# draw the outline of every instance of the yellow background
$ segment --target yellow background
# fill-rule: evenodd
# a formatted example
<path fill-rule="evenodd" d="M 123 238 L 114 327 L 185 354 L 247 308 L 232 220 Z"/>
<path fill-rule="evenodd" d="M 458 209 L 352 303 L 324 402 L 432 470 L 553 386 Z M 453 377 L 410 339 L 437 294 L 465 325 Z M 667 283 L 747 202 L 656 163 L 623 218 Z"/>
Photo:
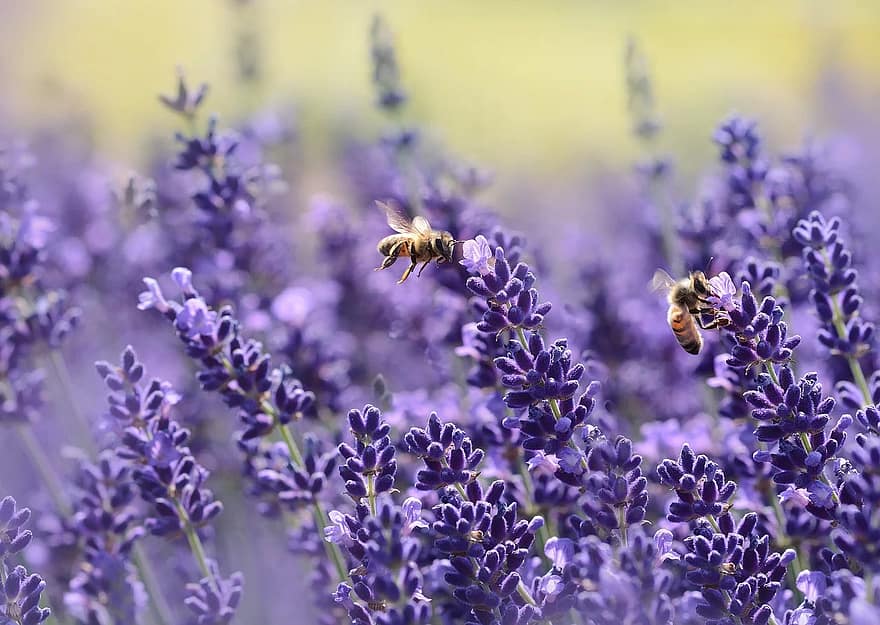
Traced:
<path fill-rule="evenodd" d="M 175 65 L 181 65 L 193 79 L 212 83 L 208 108 L 229 120 L 262 106 L 294 102 L 310 167 L 325 161 L 328 131 L 355 127 L 363 137 L 373 136 L 381 119 L 371 108 L 367 32 L 372 13 L 383 12 L 395 32 L 405 85 L 413 100 L 407 116 L 425 125 L 451 149 L 496 171 L 578 172 L 591 163 L 623 164 L 633 158 L 636 147 L 629 134 L 622 66 L 625 36 L 634 34 L 649 57 L 660 113 L 666 125 L 663 147 L 687 157 L 709 156 L 712 149 L 707 140 L 718 119 L 734 111 L 753 116 L 783 145 L 793 146 L 806 134 L 822 133 L 839 125 L 829 78 L 845 84 L 861 104 L 875 102 L 880 81 L 880 6 L 877 2 L 711 1 L 627 2 L 484 0 L 361 2 L 353 0 L 276 1 L 260 0 L 245 4 L 231 0 L 70 0 L 63 2 L 4 0 L 0 12 L 0 72 L 4 94 L 0 109 L 19 131 L 84 112 L 93 120 L 97 145 L 110 156 L 138 165 L 148 131 L 167 134 L 176 121 L 156 103 L 156 93 L 173 91 Z M 235 81 L 232 49 L 238 29 L 251 24 L 259 32 L 264 76 L 259 86 L 245 93 Z"/>

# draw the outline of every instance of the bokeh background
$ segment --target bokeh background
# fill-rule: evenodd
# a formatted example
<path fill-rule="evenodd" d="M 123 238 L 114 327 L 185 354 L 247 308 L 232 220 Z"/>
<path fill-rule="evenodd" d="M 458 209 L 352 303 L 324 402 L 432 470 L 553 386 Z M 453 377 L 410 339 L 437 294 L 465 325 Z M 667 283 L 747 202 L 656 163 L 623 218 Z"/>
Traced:
<path fill-rule="evenodd" d="M 397 35 L 398 55 L 411 103 L 407 113 L 459 153 L 498 173 L 495 191 L 503 197 L 525 179 L 537 178 L 555 183 L 628 164 L 638 151 L 630 139 L 622 56 L 627 36 L 637 38 L 650 62 L 659 113 L 666 128 L 659 148 L 675 153 L 683 171 L 693 171 L 714 152 L 708 138 L 717 121 L 733 111 L 758 119 L 768 139 L 781 146 L 796 146 L 804 137 L 864 130 L 880 91 L 880 8 L 873 2 L 648 2 L 506 1 L 398 2 L 174 0 L 104 2 L 97 0 L 6 0 L 0 22 L 0 70 L 5 86 L 0 109 L 13 126 L 23 130 L 76 119 L 89 124 L 100 152 L 133 165 L 143 164 L 145 129 L 167 135 L 176 121 L 156 104 L 155 95 L 173 88 L 173 67 L 182 66 L 192 78 L 211 83 L 210 109 L 228 120 L 264 107 L 286 105 L 295 117 L 309 183 L 302 191 L 326 190 L 326 164 L 335 131 L 353 128 L 369 136 L 381 121 L 365 104 L 371 101 L 367 31 L 373 13 L 383 12 Z M 254 40 L 260 75 L 246 91 L 238 87 L 236 54 L 243 37 Z"/>
<path fill-rule="evenodd" d="M 717 162 L 711 135 L 720 119 L 736 112 L 757 120 L 774 153 L 799 148 L 807 138 L 826 139 L 861 194 L 861 211 L 870 212 L 880 189 L 874 166 L 880 130 L 875 106 L 880 96 L 880 9 L 874 2 L 609 2 L 504 0 L 424 2 L 169 0 L 5 0 L 0 7 L 0 136 L 40 144 L 41 138 L 62 136 L 80 144 L 62 162 L 115 172 L 121 181 L 131 171 L 146 171 L 161 154 L 169 161 L 180 121 L 158 104 L 157 93 L 173 93 L 177 66 L 193 81 L 210 84 L 207 108 L 229 126 L 270 111 L 272 123 L 292 130 L 295 140 L 284 148 L 282 175 L 291 183 L 286 203 L 290 211 L 305 210 L 315 193 L 346 196 L 350 182 L 339 168 L 343 147 L 353 139 L 370 144 L 393 123 L 374 108 L 367 37 L 372 16 L 381 12 L 394 32 L 404 86 L 410 98 L 402 122 L 419 126 L 429 139 L 494 175 L 485 198 L 512 228 L 529 232 L 530 241 L 564 277 L 571 251 L 565 236 L 602 222 L 606 248 L 615 248 L 614 231 L 629 227 L 606 212 L 628 189 L 633 164 L 645 157 L 646 146 L 634 137 L 628 107 L 623 55 L 628 39 L 637 41 L 649 67 L 662 132 L 647 149 L 655 155 L 671 155 L 677 168 L 672 198 L 692 196 L 700 174 Z M 265 570 L 279 548 L 276 536 L 266 536 L 246 503 L 232 501 L 219 522 L 216 547 L 220 561 L 235 562 L 249 580 L 268 579 Z M 102 405 L 101 388 L 87 362 L 114 356 L 127 337 L 111 323 L 106 330 L 114 338 L 97 353 L 80 338 L 73 377 L 86 413 Z M 256 583 L 246 592 L 240 623 L 313 621 L 294 593 L 268 603 Z M 237 477 L 220 472 L 218 493 L 235 491 Z M 64 434 L 51 430 L 46 435 L 56 450 L 65 444 Z M 278 586 L 308 593 L 300 578 Z M 242 53 L 256 72 L 242 81 Z M 169 364 L 160 374 L 172 378 L 186 366 Z M 281 580 L 291 572 L 275 559 L 271 565 Z M 213 440 L 228 441 L 229 431 L 213 431 Z M 178 348 L 169 336 L 165 351 Z"/>

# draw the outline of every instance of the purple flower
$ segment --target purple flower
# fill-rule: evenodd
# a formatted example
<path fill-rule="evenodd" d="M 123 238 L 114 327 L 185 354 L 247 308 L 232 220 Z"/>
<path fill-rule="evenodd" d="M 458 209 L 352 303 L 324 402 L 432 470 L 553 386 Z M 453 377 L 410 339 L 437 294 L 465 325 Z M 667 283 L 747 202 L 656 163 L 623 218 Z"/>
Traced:
<path fill-rule="evenodd" d="M 195 293 L 192 284 L 192 271 L 185 267 L 177 267 L 172 270 L 171 275 L 172 278 L 182 293 L 187 294 Z"/>
<path fill-rule="evenodd" d="M 188 595 L 184 601 L 187 606 L 196 616 L 197 625 L 226 625 L 232 622 L 241 598 L 244 580 L 241 573 L 234 573 L 228 578 L 221 577 L 214 561 L 208 561 L 210 576 L 202 579 L 199 583 L 186 584 Z"/>
<path fill-rule="evenodd" d="M 572 540 L 565 538 L 560 538 L 553 536 L 545 543 L 544 553 L 551 562 L 556 570 L 563 570 L 568 563 L 571 562 L 574 554 L 575 546 Z"/>
<path fill-rule="evenodd" d="M 824 572 L 804 570 L 800 572 L 796 581 L 797 588 L 804 594 L 805 599 L 813 604 L 821 597 L 825 594 L 827 583 L 827 578 Z"/>
<path fill-rule="evenodd" d="M 328 514 L 331 524 L 323 528 L 324 535 L 324 539 L 328 542 L 341 545 L 349 545 L 352 541 L 353 537 L 349 528 L 345 520 L 345 515 L 337 510 L 331 510 Z"/>
<path fill-rule="evenodd" d="M 720 308 L 729 311 L 733 310 L 735 306 L 734 298 L 737 291 L 735 284 L 727 272 L 722 272 L 719 274 L 709 279 L 709 285 L 713 295 L 707 298 L 710 303 L 716 308 Z"/>
<path fill-rule="evenodd" d="M 177 315 L 176 320 L 176 325 L 188 338 L 195 338 L 199 336 L 213 336 L 216 327 L 217 313 L 210 309 L 205 302 L 200 298 L 194 297 L 186 300 Z"/>
<path fill-rule="evenodd" d="M 532 457 L 527 460 L 527 467 L 530 472 L 546 472 L 551 474 L 555 473 L 560 466 L 559 462 L 553 454 L 545 454 L 543 451 L 537 450 Z"/>
<path fill-rule="evenodd" d="M 569 473 L 576 474 L 582 472 L 582 468 L 581 464 L 583 460 L 583 455 L 579 450 L 568 447 L 564 447 L 557 452 L 558 464 L 561 469 Z"/>
<path fill-rule="evenodd" d="M 0 586 L 0 622 L 13 624 L 36 625 L 47 620 L 51 614 L 51 609 L 39 607 L 41 596 L 46 587 L 46 583 L 40 575 L 28 573 L 24 566 L 14 566 L 10 560 L 12 556 L 19 554 L 30 544 L 32 536 L 31 531 L 22 529 L 30 518 L 30 510 L 26 508 L 18 508 L 14 498 L 7 496 L 0 503 L 0 570 L 5 578 Z"/>
<path fill-rule="evenodd" d="M 173 97 L 160 94 L 158 97 L 161 103 L 171 110 L 187 118 L 194 117 L 208 92 L 208 86 L 205 82 L 201 84 L 192 92 L 187 84 L 183 69 L 178 67 L 177 72 L 178 77 L 177 86 L 177 92 Z"/>
<path fill-rule="evenodd" d="M 667 529 L 659 529 L 654 535 L 653 540 L 657 553 L 658 559 L 661 564 L 667 561 L 676 561 L 681 558 L 673 549 L 673 545 L 674 537 L 671 531 Z"/>
<path fill-rule="evenodd" d="M 814 612 L 811 608 L 798 607 L 787 617 L 786 623 L 789 625 L 814 625 L 818 622 Z"/>
<path fill-rule="evenodd" d="M 479 235 L 474 239 L 464 241 L 462 245 L 462 253 L 463 257 L 459 262 L 463 266 L 472 274 L 486 275 L 492 270 L 495 264 L 495 258 L 488 241 L 483 235 Z"/>
<path fill-rule="evenodd" d="M 540 578 L 539 589 L 547 602 L 553 603 L 564 587 L 562 579 L 559 575 L 548 574 Z"/>
<path fill-rule="evenodd" d="M 350 609 L 354 607 L 354 602 L 352 601 L 350 596 L 353 588 L 348 584 L 343 582 L 338 585 L 336 590 L 332 593 L 332 597 L 335 602 L 340 604 L 347 609 Z"/>
<path fill-rule="evenodd" d="M 430 526 L 421 518 L 422 504 L 421 500 L 415 497 L 407 497 L 404 501 L 401 507 L 404 520 L 404 535 L 408 535 L 415 529 L 426 529 Z"/>
<path fill-rule="evenodd" d="M 147 288 L 147 291 L 141 292 L 139 296 L 138 310 L 147 310 L 153 308 L 164 314 L 171 308 L 165 299 L 161 289 L 158 283 L 155 279 L 146 276 L 143 281 Z"/>
<path fill-rule="evenodd" d="M 277 319 L 296 327 L 302 326 L 313 306 L 313 299 L 314 295 L 310 290 L 296 287 L 289 287 L 283 291 L 272 301 L 271 308 L 272 313 Z"/>
<path fill-rule="evenodd" d="M 794 506 L 804 507 L 811 502 L 809 491 L 803 488 L 797 488 L 792 485 L 788 485 L 778 496 L 780 503 L 792 502 Z"/>
<path fill-rule="evenodd" d="M 23 217 L 20 224 L 19 238 L 23 242 L 36 249 L 41 249 L 45 247 L 49 240 L 49 236 L 57 229 L 53 221 L 43 216 L 28 212 Z"/>

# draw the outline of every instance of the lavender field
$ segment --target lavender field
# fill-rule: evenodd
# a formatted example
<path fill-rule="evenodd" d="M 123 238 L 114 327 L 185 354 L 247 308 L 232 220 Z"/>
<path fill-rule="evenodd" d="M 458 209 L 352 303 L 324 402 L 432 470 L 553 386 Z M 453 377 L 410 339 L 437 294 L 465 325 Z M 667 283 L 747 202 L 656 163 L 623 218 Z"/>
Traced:
<path fill-rule="evenodd" d="M 880 127 L 873 110 L 880 83 L 870 70 L 817 54 L 808 64 L 816 87 L 794 107 L 763 116 L 773 90 L 733 94 L 713 122 L 663 103 L 663 65 L 654 61 L 649 40 L 620 36 L 608 51 L 616 98 L 592 98 L 599 114 L 626 122 L 611 148 L 597 129 L 598 157 L 569 158 L 565 136 L 511 123 L 524 103 L 511 101 L 485 133 L 488 164 L 472 159 L 419 114 L 432 110 L 413 85 L 440 79 L 412 76 L 401 52 L 423 45 L 386 11 L 360 20 L 352 58 L 370 92 L 361 100 L 333 92 L 339 115 L 316 113 L 310 93 L 268 94 L 269 54 L 243 0 L 238 29 L 222 46 L 228 78 L 210 85 L 187 65 L 152 68 L 166 77 L 161 95 L 131 75 L 122 87 L 165 116 L 161 125 L 102 123 L 101 97 L 78 108 L 65 92 L 50 116 L 53 88 L 36 92 L 7 76 L 0 122 L 0 625 L 875 625 L 880 624 L 880 351 L 874 327 L 880 317 L 880 188 L 876 175 Z M 335 89 L 345 80 L 317 53 L 310 61 Z M 450 108 L 470 94 L 450 88 Z M 489 73 L 474 90 L 498 86 Z M 8 19 L 31 19 L 23 4 Z"/>

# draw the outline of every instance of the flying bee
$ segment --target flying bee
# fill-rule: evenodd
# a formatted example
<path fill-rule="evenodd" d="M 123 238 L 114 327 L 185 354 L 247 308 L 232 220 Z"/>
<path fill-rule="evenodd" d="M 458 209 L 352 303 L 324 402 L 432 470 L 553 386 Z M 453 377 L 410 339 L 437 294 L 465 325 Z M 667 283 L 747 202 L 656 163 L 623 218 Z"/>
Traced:
<path fill-rule="evenodd" d="M 696 355 L 701 351 L 703 340 L 698 328 L 712 329 L 728 325 L 730 321 L 725 312 L 719 310 L 712 306 L 708 299 L 712 294 L 708 279 L 702 271 L 692 271 L 688 277 L 677 281 L 660 268 L 655 272 L 652 282 L 653 290 L 666 291 L 669 304 L 667 315 L 667 321 L 680 345 L 686 352 Z M 711 314 L 711 321 L 705 322 L 703 317 Z"/>
<path fill-rule="evenodd" d="M 449 232 L 432 229 L 426 218 L 418 216 L 411 220 L 399 208 L 383 202 L 377 202 L 378 206 L 385 211 L 388 225 L 398 233 L 384 237 L 377 245 L 378 252 L 385 257 L 381 265 L 376 270 L 386 269 L 395 263 L 400 256 L 410 257 L 410 263 L 397 284 L 403 283 L 409 276 L 419 263 L 423 264 L 417 275 L 420 276 L 425 267 L 435 258 L 438 265 L 452 262 L 456 243 L 458 243 Z"/>

